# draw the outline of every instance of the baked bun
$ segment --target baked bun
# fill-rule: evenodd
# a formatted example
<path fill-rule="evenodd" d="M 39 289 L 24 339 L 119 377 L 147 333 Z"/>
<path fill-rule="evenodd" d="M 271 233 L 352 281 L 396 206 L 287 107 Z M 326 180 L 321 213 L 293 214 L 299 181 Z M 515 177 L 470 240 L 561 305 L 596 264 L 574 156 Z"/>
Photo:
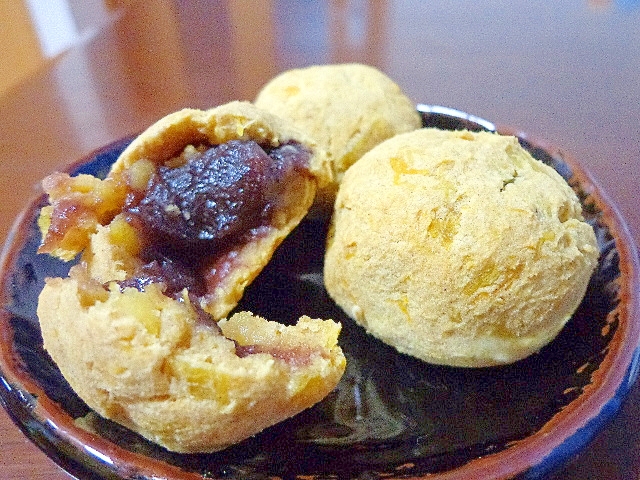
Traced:
<path fill-rule="evenodd" d="M 68 278 L 47 278 L 37 308 L 45 348 L 73 389 L 95 412 L 126 426 L 170 450 L 181 452 L 208 452 L 223 449 L 293 415 L 321 400 L 336 386 L 345 368 L 345 358 L 337 344 L 340 325 L 332 321 L 302 317 L 296 325 L 286 326 L 243 312 L 225 318 L 286 236 L 306 214 L 324 174 L 324 152 L 282 120 L 245 103 L 234 102 L 208 111 L 182 110 L 163 119 L 141 134 L 120 156 L 104 180 L 87 175 L 54 174 L 42 182 L 51 204 L 42 210 L 39 221 L 44 238 L 40 251 L 67 260 L 80 254 L 80 262 L 71 268 Z"/>
<path fill-rule="evenodd" d="M 311 136 L 327 151 L 335 180 L 320 189 L 316 202 L 317 207 L 332 207 L 338 185 L 345 171 L 365 153 L 380 142 L 397 134 L 420 128 L 421 122 L 414 103 L 406 96 L 395 82 L 376 68 L 360 64 L 338 64 L 334 65 L 318 65 L 286 71 L 275 77 L 262 88 L 255 101 L 256 105 L 289 120 Z"/>
<path fill-rule="evenodd" d="M 181 271 L 185 262 L 198 266 L 196 276 L 200 279 L 198 305 L 216 319 L 222 318 L 234 308 L 246 287 L 267 264 L 276 248 L 307 213 L 313 201 L 318 184 L 327 182 L 331 177 L 324 152 L 314 141 L 279 118 L 244 102 L 232 102 L 209 110 L 184 109 L 164 117 L 137 137 L 119 157 L 104 181 L 88 175 L 73 177 L 60 173 L 49 176 L 42 182 L 52 204 L 43 210 L 39 221 L 45 239 L 39 250 L 69 261 L 84 250 L 91 276 L 103 282 L 128 280 L 156 274 L 146 266 L 159 257 L 152 250 L 161 241 L 160 256 L 178 257 L 172 264 Z M 203 153 L 214 146 L 232 144 L 229 142 L 245 142 L 235 150 L 223 152 L 221 161 L 202 164 Z M 250 165 L 243 165 L 238 156 L 245 150 L 255 157 L 256 153 L 245 147 L 246 142 L 285 158 L 278 163 L 261 151 L 262 158 L 249 157 Z M 100 234 L 108 239 L 99 243 L 98 251 L 89 241 L 105 225 L 109 231 Z M 209 199 L 208 192 L 217 189 L 223 192 Z M 158 179 L 152 187 L 149 183 L 151 178 Z"/>
<path fill-rule="evenodd" d="M 470 367 L 490 366 L 514 362 L 539 350 L 557 335 L 580 303 L 597 262 L 599 253 L 593 228 L 583 220 L 577 196 L 559 174 L 526 152 L 515 138 L 496 134 L 423 129 L 393 137 L 370 151 L 346 172 L 337 196 L 324 265 L 325 285 L 330 295 L 346 313 L 375 336 L 405 353 L 435 364 Z"/>
<path fill-rule="evenodd" d="M 188 453 L 216 451 L 241 441 L 276 423 L 294 415 L 321 400 L 336 386 L 345 368 L 345 359 L 337 343 L 340 325 L 330 320 L 318 320 L 302 317 L 295 326 L 286 326 L 243 312 L 219 322 L 220 330 L 201 320 L 197 310 L 188 300 L 178 301 L 164 295 L 157 284 L 149 285 L 143 292 L 130 287 L 121 292 L 114 284 L 106 291 L 101 284 L 86 278 L 79 266 L 72 268 L 71 277 L 49 279 L 40 296 L 38 310 L 45 347 L 75 392 L 96 412 L 129 428 L 169 450 Z"/>

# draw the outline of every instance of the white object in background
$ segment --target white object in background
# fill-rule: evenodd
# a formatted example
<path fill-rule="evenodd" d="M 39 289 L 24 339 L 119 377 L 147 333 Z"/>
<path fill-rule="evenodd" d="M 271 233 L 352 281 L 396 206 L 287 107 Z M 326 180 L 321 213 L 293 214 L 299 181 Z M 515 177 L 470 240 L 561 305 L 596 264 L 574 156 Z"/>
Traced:
<path fill-rule="evenodd" d="M 73 13 L 72 8 L 69 4 L 68 0 L 24 0 L 28 8 L 41 46 L 44 57 L 54 57 L 68 48 L 78 39 L 80 35 Z"/>

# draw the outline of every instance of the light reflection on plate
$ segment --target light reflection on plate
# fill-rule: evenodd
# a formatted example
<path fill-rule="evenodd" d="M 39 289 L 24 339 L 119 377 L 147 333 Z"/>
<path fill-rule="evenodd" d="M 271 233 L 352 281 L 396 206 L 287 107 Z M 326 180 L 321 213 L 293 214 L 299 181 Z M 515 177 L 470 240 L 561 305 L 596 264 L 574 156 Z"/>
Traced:
<path fill-rule="evenodd" d="M 595 228 L 601 251 L 600 261 L 581 306 L 557 339 L 537 354 L 510 366 L 480 369 L 461 369 L 429 365 L 401 354 L 369 336 L 347 319 L 327 296 L 321 281 L 326 221 L 306 220 L 279 248 L 271 263 L 249 288 L 239 307 L 278 321 L 294 321 L 303 314 L 343 321 L 341 344 L 348 359 L 348 368 L 338 388 L 320 404 L 234 447 L 215 454 L 186 455 L 169 452 L 118 425 L 94 415 L 70 388 L 43 349 L 34 307 L 45 276 L 64 276 L 69 266 L 35 252 L 40 239 L 35 219 L 44 198 L 37 198 L 18 221 L 3 251 L 0 326 L 0 399 L 17 425 L 56 462 L 75 476 L 97 478 L 309 478 L 388 478 L 436 474 L 430 478 L 506 478 L 518 474 L 535 479 L 555 468 L 584 446 L 615 414 L 638 372 L 639 302 L 638 257 L 624 223 L 613 206 L 578 164 L 558 152 L 521 137 L 521 143 L 537 158 L 555 168 L 578 192 L 587 219 Z M 418 105 L 424 125 L 448 129 L 496 129 L 492 123 L 457 110 L 438 106 Z M 103 175 L 131 139 L 125 139 L 102 148 L 72 168 L 73 172 Z"/>

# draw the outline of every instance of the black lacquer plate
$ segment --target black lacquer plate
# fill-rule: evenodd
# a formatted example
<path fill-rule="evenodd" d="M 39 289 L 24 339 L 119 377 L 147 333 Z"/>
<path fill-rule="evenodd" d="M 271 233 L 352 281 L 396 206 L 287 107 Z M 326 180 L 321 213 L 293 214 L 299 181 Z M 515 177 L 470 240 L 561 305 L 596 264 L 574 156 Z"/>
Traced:
<path fill-rule="evenodd" d="M 638 256 L 621 217 L 583 169 L 561 153 L 519 136 L 523 146 L 539 159 L 555 168 L 575 189 L 583 205 L 585 217 L 595 228 L 602 255 L 582 304 L 561 334 L 538 354 L 504 367 L 469 369 L 434 366 L 398 353 L 354 325 L 328 297 L 321 282 L 326 220 L 305 220 L 279 248 L 271 262 L 247 291 L 239 307 L 274 320 L 293 323 L 301 315 L 336 319 L 344 324 L 340 342 L 347 357 L 347 370 L 337 389 L 318 405 L 240 444 L 216 454 L 187 455 L 168 452 L 123 427 L 98 417 L 76 396 L 44 350 L 35 309 L 45 276 L 65 276 L 70 265 L 36 253 L 40 238 L 35 220 L 45 198 L 38 198 L 18 220 L 3 252 L 0 323 L 0 399 L 17 426 L 56 462 L 78 478 L 119 478 L 340 479 L 355 478 L 368 479 L 417 477 L 442 478 L 541 478 L 586 444 L 617 411 L 637 373 L 639 350 Z M 491 123 L 452 109 L 418 105 L 424 125 L 447 129 L 495 130 Z M 103 148 L 72 168 L 73 172 L 103 176 L 131 139 L 126 139 Z"/>

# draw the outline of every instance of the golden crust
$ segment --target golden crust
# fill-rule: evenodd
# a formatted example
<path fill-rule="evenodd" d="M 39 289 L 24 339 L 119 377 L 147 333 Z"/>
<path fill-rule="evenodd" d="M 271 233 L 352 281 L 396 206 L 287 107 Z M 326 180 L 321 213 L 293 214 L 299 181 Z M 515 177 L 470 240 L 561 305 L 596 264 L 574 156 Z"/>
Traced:
<path fill-rule="evenodd" d="M 308 212 L 313 202 L 318 186 L 330 182 L 332 177 L 325 152 L 315 142 L 280 118 L 259 109 L 250 103 L 236 101 L 207 110 L 185 109 L 166 116 L 147 129 L 128 146 L 113 165 L 108 177 L 102 181 L 86 175 L 72 178 L 66 182 L 58 180 L 56 184 L 64 186 L 49 190 L 51 204 L 55 204 L 59 197 L 71 198 L 69 192 L 89 207 L 90 214 L 80 227 L 69 228 L 66 237 L 61 239 L 57 248 L 41 249 L 41 253 L 50 253 L 69 261 L 85 249 L 92 254 L 85 258 L 91 271 L 98 270 L 101 281 L 120 280 L 132 271 L 120 268 L 120 264 L 135 265 L 126 252 L 116 252 L 128 258 L 114 261 L 110 235 L 101 235 L 90 240 L 93 235 L 115 218 L 114 214 L 125 205 L 127 190 L 121 187 L 114 192 L 115 179 L 126 177 L 129 182 L 135 174 L 143 178 L 137 182 L 145 186 L 151 169 L 170 161 L 183 153 L 186 148 L 203 144 L 217 145 L 232 140 L 253 140 L 262 145 L 276 146 L 291 141 L 299 142 L 310 151 L 309 177 L 288 184 L 279 208 L 270 225 L 263 226 L 253 242 L 238 245 L 209 267 L 210 273 L 217 280 L 201 301 L 202 308 L 217 319 L 224 317 L 240 300 L 244 290 L 267 264 L 276 248 Z M 39 224 L 45 235 L 50 225 L 51 207 L 42 211 Z M 109 205 L 109 217 L 95 215 L 95 205 Z M 53 175 L 44 183 L 52 184 Z"/>
<path fill-rule="evenodd" d="M 580 203 L 572 190 L 554 170 L 531 157 L 514 138 L 487 133 L 455 132 L 424 129 L 397 136 L 373 149 L 345 174 L 336 202 L 324 269 L 326 289 L 336 302 L 371 333 L 403 352 L 434 363 L 462 366 L 484 366 L 512 362 L 535 352 L 554 338 L 580 303 L 599 255 L 593 228 L 582 220 Z"/>
<path fill-rule="evenodd" d="M 71 268 L 70 277 L 47 279 L 38 301 L 38 315 L 46 349 L 78 395 L 99 414 L 126 426 L 168 449 L 181 452 L 206 452 L 219 450 L 244 439 L 315 404 L 335 388 L 345 368 L 345 358 L 337 344 L 340 325 L 330 320 L 313 320 L 303 316 L 295 326 L 280 325 L 245 312 L 223 319 L 236 305 L 247 286 L 270 260 L 274 250 L 308 212 L 318 185 L 327 181 L 324 151 L 280 119 L 246 103 L 234 102 L 206 111 L 187 109 L 165 117 L 136 138 L 117 160 L 106 179 L 54 176 L 49 180 L 52 206 L 41 213 L 40 226 L 46 239 L 57 209 L 70 204 L 81 207 L 80 226 L 61 222 L 52 242 L 44 251 L 68 260 L 81 252 L 80 264 Z M 152 283 L 141 289 L 121 288 L 119 283 L 131 278 L 142 265 L 143 240 L 123 212 L 128 188 L 144 189 L 156 166 L 170 163 L 198 144 L 214 145 L 237 139 L 277 146 L 290 140 L 303 144 L 311 153 L 309 171 L 286 184 L 267 225 L 258 226 L 251 238 L 198 267 L 207 283 L 207 292 L 195 306 L 186 288 L 178 299 L 163 295 L 164 284 Z M 221 334 L 213 324 L 199 320 L 198 307 L 220 320 Z M 109 209 L 95 213 L 96 205 L 105 206 Z M 74 238 L 64 238 L 69 231 Z"/>
<path fill-rule="evenodd" d="M 390 78 L 375 68 L 360 64 L 340 64 L 336 65 L 318 65 L 286 71 L 273 79 L 262 88 L 255 100 L 256 106 L 274 113 L 290 121 L 317 141 L 327 152 L 335 180 L 319 191 L 317 205 L 332 205 L 339 184 L 345 171 L 365 153 L 380 142 L 397 134 L 420 128 L 421 121 L 414 104 Z"/>
<path fill-rule="evenodd" d="M 296 326 L 285 326 L 242 312 L 220 323 L 224 336 L 214 328 L 198 323 L 196 312 L 187 301 L 179 302 L 163 295 L 154 284 L 142 292 L 134 289 L 102 291 L 98 288 L 91 290 L 81 275 L 72 273 L 71 277 L 48 279 L 40 297 L 38 311 L 45 347 L 74 390 L 95 411 L 140 433 L 147 438 L 171 450 L 182 452 L 208 452 L 223 449 L 299 412 L 324 398 L 337 384 L 345 368 L 345 359 L 337 343 L 340 325 L 330 320 L 318 320 L 302 317 Z M 236 345 L 251 345 L 256 352 L 242 356 L 236 354 Z"/>
<path fill-rule="evenodd" d="M 160 164 L 180 154 L 187 145 L 195 145 L 203 143 L 214 145 L 225 143 L 232 140 L 253 140 L 260 144 L 279 145 L 293 140 L 301 143 L 309 148 L 313 153 L 310 169 L 315 175 L 317 183 L 321 185 L 332 181 L 332 174 L 324 151 L 315 141 L 300 130 L 278 117 L 247 102 L 234 101 L 208 110 L 184 109 L 167 115 L 148 128 L 127 147 L 112 167 L 112 171 L 116 172 L 129 168 L 135 163 L 141 160 L 149 160 L 156 164 Z"/>
<path fill-rule="evenodd" d="M 293 140 L 303 144 L 312 152 L 309 169 L 313 176 L 289 186 L 283 196 L 284 202 L 271 225 L 265 226 L 254 241 L 240 245 L 228 252 L 225 259 L 218 259 L 212 270 L 229 272 L 222 277 L 216 276 L 218 280 L 201 302 L 201 307 L 216 319 L 222 318 L 229 313 L 241 298 L 245 288 L 250 284 L 269 261 L 274 251 L 307 213 L 313 201 L 318 184 L 325 184 L 332 177 L 327 165 L 325 152 L 314 141 L 279 118 L 246 102 L 235 101 L 206 111 L 186 109 L 168 115 L 150 127 L 131 143 L 112 167 L 112 172 L 130 169 L 136 162 L 149 161 L 157 165 L 166 162 L 180 154 L 186 146 L 204 143 L 215 145 L 234 140 L 253 140 L 260 144 L 279 145 Z"/>

